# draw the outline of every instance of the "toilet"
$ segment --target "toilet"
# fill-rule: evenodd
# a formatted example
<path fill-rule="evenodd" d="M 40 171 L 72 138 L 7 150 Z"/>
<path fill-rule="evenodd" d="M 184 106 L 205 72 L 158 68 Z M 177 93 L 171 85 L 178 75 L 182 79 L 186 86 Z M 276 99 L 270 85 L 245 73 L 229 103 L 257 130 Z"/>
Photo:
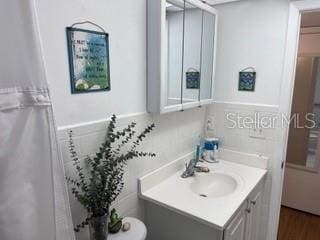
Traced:
<path fill-rule="evenodd" d="M 108 240 L 145 240 L 147 235 L 147 230 L 145 224 L 139 220 L 135 218 L 129 217 L 127 217 L 123 219 L 122 222 L 123 223 L 129 222 L 131 225 L 130 229 L 126 232 L 123 232 L 121 229 L 118 233 L 114 234 L 108 234 Z"/>

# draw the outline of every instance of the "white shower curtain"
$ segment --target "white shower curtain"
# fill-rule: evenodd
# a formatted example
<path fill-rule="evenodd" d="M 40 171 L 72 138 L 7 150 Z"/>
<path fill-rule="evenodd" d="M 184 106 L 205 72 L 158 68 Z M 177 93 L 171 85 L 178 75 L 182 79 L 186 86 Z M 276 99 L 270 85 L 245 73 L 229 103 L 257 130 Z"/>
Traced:
<path fill-rule="evenodd" d="M 0 7 L 0 240 L 73 240 L 74 236 L 71 217 L 60 154 L 59 154 L 51 102 L 46 79 L 40 44 L 40 40 L 34 3 L 33 0 L 0 0 Z"/>

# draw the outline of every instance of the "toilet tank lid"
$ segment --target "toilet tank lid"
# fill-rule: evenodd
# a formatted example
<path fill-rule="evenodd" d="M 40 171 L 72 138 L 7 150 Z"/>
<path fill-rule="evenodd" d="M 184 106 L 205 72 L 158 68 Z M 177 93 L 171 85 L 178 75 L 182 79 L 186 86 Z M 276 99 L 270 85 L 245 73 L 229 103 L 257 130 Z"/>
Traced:
<path fill-rule="evenodd" d="M 122 220 L 122 222 L 123 224 L 127 222 L 131 223 L 131 227 L 129 231 L 125 232 L 121 231 L 115 234 L 110 234 L 109 232 L 108 239 L 109 240 L 145 240 L 147 235 L 147 230 L 145 224 L 141 221 L 135 218 L 129 217 L 127 217 Z"/>

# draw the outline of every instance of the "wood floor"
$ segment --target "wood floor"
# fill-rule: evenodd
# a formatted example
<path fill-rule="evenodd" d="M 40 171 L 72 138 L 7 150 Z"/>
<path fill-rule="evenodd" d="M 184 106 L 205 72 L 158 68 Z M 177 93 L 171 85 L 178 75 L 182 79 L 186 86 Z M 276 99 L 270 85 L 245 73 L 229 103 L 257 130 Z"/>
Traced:
<path fill-rule="evenodd" d="M 320 216 L 318 216 L 299 211 L 290 208 L 282 207 L 281 209 L 279 229 L 278 236 L 278 240 L 320 240 Z"/>

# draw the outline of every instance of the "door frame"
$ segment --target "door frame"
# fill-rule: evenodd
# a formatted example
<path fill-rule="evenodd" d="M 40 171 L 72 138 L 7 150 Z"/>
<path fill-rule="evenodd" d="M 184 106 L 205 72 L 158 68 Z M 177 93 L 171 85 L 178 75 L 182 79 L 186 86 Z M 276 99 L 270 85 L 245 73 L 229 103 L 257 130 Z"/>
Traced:
<path fill-rule="evenodd" d="M 299 40 L 301 21 L 301 13 L 305 11 L 320 10 L 320 0 L 305 0 L 301 1 L 290 2 L 287 34 L 285 58 L 281 86 L 280 90 L 281 90 L 279 109 L 279 115 L 281 120 L 283 116 L 287 116 L 287 119 L 290 119 L 292 102 L 297 59 L 298 53 Z M 280 131 L 279 136 L 278 146 L 284 146 L 282 147 L 276 148 L 274 166 L 275 171 L 273 175 L 271 195 L 272 196 L 270 206 L 269 223 L 267 239 L 270 240 L 276 240 L 277 238 L 281 206 L 282 192 L 284 177 L 284 167 L 280 166 L 286 163 L 286 155 L 289 131 L 289 125 L 282 125 L 282 131 Z"/>

